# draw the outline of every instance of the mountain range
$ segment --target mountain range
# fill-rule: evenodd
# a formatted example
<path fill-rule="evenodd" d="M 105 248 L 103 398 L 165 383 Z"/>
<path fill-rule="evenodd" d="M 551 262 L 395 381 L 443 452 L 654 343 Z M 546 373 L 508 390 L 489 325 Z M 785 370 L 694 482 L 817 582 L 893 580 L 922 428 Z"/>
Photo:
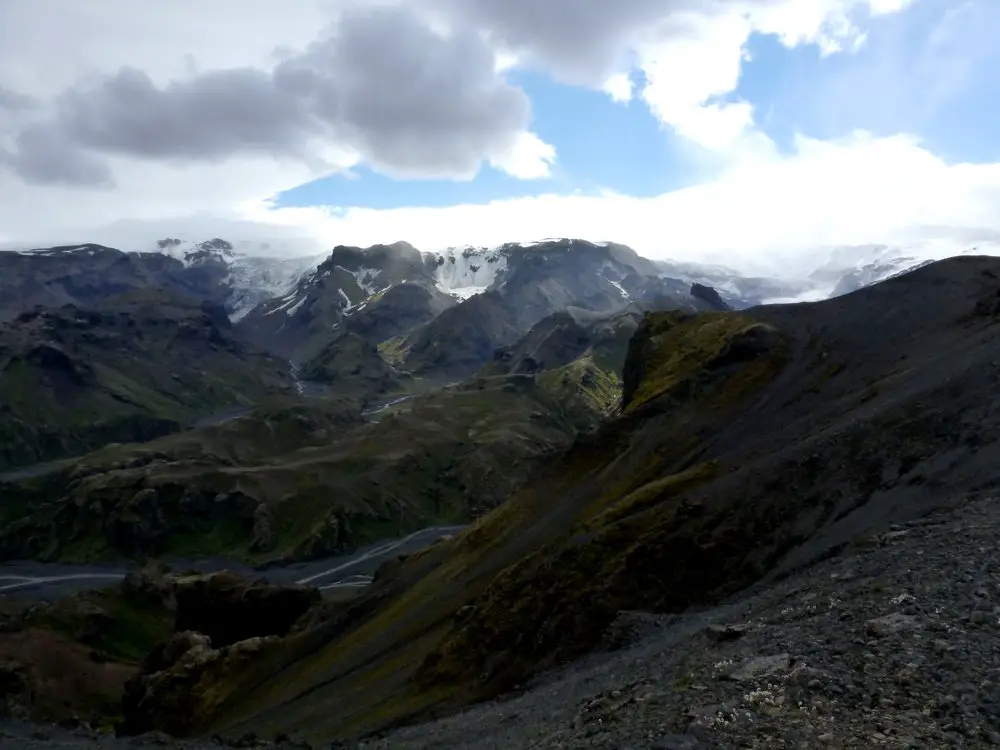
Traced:
<path fill-rule="evenodd" d="M 88 293 L 79 275 L 109 268 L 112 263 L 134 267 L 113 271 L 143 276 L 162 284 L 168 276 L 176 283 L 197 289 L 201 285 L 217 284 L 224 289 L 226 306 L 235 323 L 263 302 L 295 295 L 298 302 L 300 288 L 314 282 L 319 266 L 332 257 L 330 252 L 303 253 L 303 245 L 215 239 L 197 241 L 163 238 L 140 248 L 123 248 L 127 261 L 104 245 L 86 244 L 46 248 L 21 248 L 0 252 L 0 262 L 10 289 L 20 285 L 20 293 L 8 291 L 2 299 L 19 300 L 18 304 L 53 304 L 62 301 L 86 302 Z M 840 295 L 930 261 L 926 248 L 868 245 L 834 248 L 817 255 L 823 259 L 815 268 L 799 275 L 762 277 L 746 274 L 723 266 L 666 260 L 647 260 L 624 246 L 611 243 L 583 243 L 605 248 L 609 264 L 627 265 L 642 276 L 657 276 L 714 287 L 733 309 L 805 296 L 816 298 Z M 501 283 L 512 257 L 516 261 L 528 251 L 572 246 L 572 240 L 551 239 L 537 242 L 511 243 L 492 248 L 467 246 L 419 253 L 421 259 L 408 258 L 414 280 L 432 281 L 438 290 L 460 301 Z M 369 248 L 368 269 L 355 259 L 333 264 L 368 272 L 368 282 L 356 278 L 372 294 L 399 280 L 392 269 L 372 288 L 373 281 L 385 270 L 375 248 Z M 41 298 L 21 281 L 48 287 Z M 65 288 L 67 270 L 78 280 Z M 17 258 L 49 258 L 48 264 Z M 987 249 L 969 248 L 969 252 L 991 252 Z M 350 248 L 339 247 L 341 258 Z M 406 242 L 385 247 L 403 248 Z M 344 288 L 349 298 L 354 289 Z"/>
<path fill-rule="evenodd" d="M 88 244 L 0 252 L 0 561 L 0 583 L 10 587 L 79 586 L 45 606 L 0 596 L 0 679 L 8 713 L 37 722 L 84 722 L 130 736 L 154 730 L 180 736 L 218 734 L 236 743 L 283 738 L 323 746 L 464 747 L 441 717 L 492 715 L 491 734 L 473 740 L 499 747 L 737 747 L 787 741 L 826 745 L 833 726 L 847 747 L 868 747 L 876 727 L 920 725 L 916 746 L 944 747 L 951 729 L 932 726 L 942 695 L 968 695 L 969 671 L 1000 658 L 991 644 L 993 598 L 981 566 L 946 588 L 969 596 L 949 605 L 912 586 L 915 553 L 940 558 L 925 541 L 903 556 L 890 546 L 936 529 L 1000 523 L 969 498 L 992 498 L 997 484 L 996 346 L 1000 341 L 1000 259 L 974 253 L 932 262 L 923 253 L 878 245 L 838 248 L 802 278 L 751 276 L 723 267 L 645 258 L 624 245 L 571 238 L 424 252 L 405 242 L 287 258 L 282 249 L 216 239 L 192 242 L 167 237 L 135 251 Z M 203 564 L 269 570 L 316 564 L 328 575 L 438 527 L 462 530 L 386 563 L 372 574 L 315 588 L 307 575 L 294 587 L 186 570 Z M 859 571 L 877 547 L 882 578 L 861 579 L 857 611 L 838 608 L 840 579 L 823 578 L 824 601 L 803 595 L 757 618 L 753 602 L 807 580 L 832 559 Z M 824 633 L 836 660 L 788 650 L 767 636 L 800 606 Z M 967 739 L 1000 732 L 1000 712 L 971 700 L 948 720 Z M 621 665 L 653 648 L 679 656 L 671 670 L 626 680 Z M 561 725 L 517 719 L 567 710 L 550 696 L 567 688 L 586 698 Z M 951 642 L 967 637 L 976 658 L 949 658 Z M 960 539 L 947 543 L 961 558 L 987 555 Z M 122 583 L 95 591 L 94 576 L 115 577 Z M 50 652 L 72 669 L 54 672 Z"/>

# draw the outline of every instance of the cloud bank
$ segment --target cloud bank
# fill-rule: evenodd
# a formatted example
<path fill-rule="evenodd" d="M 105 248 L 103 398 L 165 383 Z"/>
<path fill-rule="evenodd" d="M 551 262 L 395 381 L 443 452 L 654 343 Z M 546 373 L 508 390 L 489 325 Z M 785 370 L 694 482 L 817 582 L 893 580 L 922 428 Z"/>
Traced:
<path fill-rule="evenodd" d="M 651 255 L 722 261 L 749 269 L 779 264 L 810 247 L 873 242 L 934 242 L 964 245 L 1000 232 L 1000 166 L 946 162 L 911 133 L 857 133 L 830 142 L 799 135 L 782 150 L 760 129 L 753 103 L 735 96 L 752 33 L 772 35 L 787 47 L 810 45 L 822 55 L 849 55 L 867 44 L 867 25 L 908 11 L 917 3 L 938 3 L 943 20 L 949 9 L 938 0 L 553 0 L 380 0 L 369 2 L 302 0 L 294 14 L 264 0 L 230 0 L 153 9 L 120 0 L 82 4 L 66 0 L 0 4 L 0 193 L 0 242 L 88 239 L 139 242 L 138 232 L 173 226 L 172 234 L 226 226 L 278 236 L 293 234 L 333 242 L 367 244 L 404 238 L 424 248 L 563 235 L 616 239 Z M 612 194 L 549 194 L 530 186 L 558 165 L 558 143 L 547 143 L 531 130 L 532 102 L 508 77 L 511 69 L 538 70 L 565 84 L 605 91 L 614 102 L 641 101 L 670 135 L 690 145 L 714 170 L 689 187 L 651 199 Z M 524 181 L 535 196 L 487 204 L 377 211 L 348 207 L 276 208 L 269 197 L 320 176 L 360 165 L 397 178 L 471 179 L 487 165 Z M 988 0 L 966 0 L 964 13 L 989 12 Z"/>

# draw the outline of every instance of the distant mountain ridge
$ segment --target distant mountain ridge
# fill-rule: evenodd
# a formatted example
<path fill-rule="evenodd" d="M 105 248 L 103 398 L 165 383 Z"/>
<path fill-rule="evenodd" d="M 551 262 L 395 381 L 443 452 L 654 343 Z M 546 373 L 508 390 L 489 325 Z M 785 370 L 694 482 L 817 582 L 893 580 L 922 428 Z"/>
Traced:
<path fill-rule="evenodd" d="M 312 252 L 316 245 L 304 242 L 226 240 L 219 237 L 196 241 L 167 236 L 143 246 L 118 249 L 92 243 L 0 252 L 0 319 L 37 305 L 88 304 L 145 285 L 224 303 L 233 323 L 255 312 L 258 318 L 280 309 L 298 312 L 320 280 L 335 290 L 320 319 L 349 317 L 370 309 L 395 286 L 412 285 L 389 296 L 406 295 L 410 309 L 418 299 L 434 314 L 484 291 L 513 286 L 528 266 L 552 264 L 559 257 L 564 268 L 602 278 L 594 283 L 617 288 L 624 299 L 647 293 L 635 287 L 646 276 L 672 280 L 671 293 L 682 293 L 681 285 L 699 284 L 712 287 L 730 308 L 739 309 L 771 302 L 839 296 L 930 262 L 927 253 L 918 248 L 866 245 L 836 247 L 826 251 L 826 260 L 804 277 L 751 276 L 725 266 L 680 261 L 646 259 L 625 245 L 564 238 L 505 244 L 493 247 L 457 246 L 438 251 L 420 251 L 405 242 L 361 248 L 341 245 L 328 252 Z M 553 305 L 559 294 L 550 287 L 545 294 Z M 380 319 L 387 317 L 384 307 L 375 314 Z"/>
<path fill-rule="evenodd" d="M 487 361 L 496 347 L 508 344 L 550 314 L 572 308 L 611 314 L 635 304 L 696 310 L 707 309 L 703 301 L 691 295 L 691 283 L 661 275 L 655 264 L 626 246 L 575 239 L 562 239 L 522 244 L 509 243 L 496 248 L 454 248 L 443 253 L 422 253 L 406 242 L 362 248 L 339 246 L 314 271 L 304 274 L 287 294 L 259 305 L 238 324 L 250 338 L 291 358 L 308 358 L 316 354 L 329 338 L 330 332 L 344 328 L 384 345 L 390 337 L 406 336 L 392 348 L 406 351 L 407 364 L 419 370 L 440 369 L 470 374 Z"/>

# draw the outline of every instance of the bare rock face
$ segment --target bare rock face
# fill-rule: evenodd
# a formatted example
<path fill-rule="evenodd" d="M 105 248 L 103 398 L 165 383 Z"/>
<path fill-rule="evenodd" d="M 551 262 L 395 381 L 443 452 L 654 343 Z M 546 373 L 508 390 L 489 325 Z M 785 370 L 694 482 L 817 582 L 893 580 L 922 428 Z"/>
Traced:
<path fill-rule="evenodd" d="M 183 632 L 176 634 L 165 646 L 154 653 L 144 666 L 143 671 L 127 682 L 122 702 L 122 720 L 117 729 L 121 735 L 136 735 L 152 731 L 160 731 L 175 736 L 191 735 L 201 729 L 231 695 L 231 687 L 237 683 L 236 677 L 268 646 L 282 640 L 276 636 L 250 638 L 220 649 L 212 648 L 208 639 L 199 633 Z"/>
<path fill-rule="evenodd" d="M 131 568 L 127 573 L 121 584 L 121 590 L 124 597 L 139 606 L 152 606 L 161 605 L 172 611 L 176 605 L 173 592 L 173 584 L 168 564 L 158 561 L 152 561 L 147 564 Z"/>
<path fill-rule="evenodd" d="M 158 596 L 168 589 L 176 611 L 174 634 L 145 657 L 138 673 L 127 682 L 122 700 L 122 721 L 118 727 L 119 734 L 135 735 L 155 730 L 182 737 L 200 731 L 230 697 L 240 682 L 238 678 L 262 652 L 283 640 L 294 624 L 322 602 L 318 589 L 302 586 L 279 586 L 249 579 L 231 571 L 181 576 L 167 576 L 154 564 L 129 574 L 125 584 L 135 595 Z"/>
<path fill-rule="evenodd" d="M 692 297 L 701 301 L 708 305 L 709 309 L 720 311 L 731 310 L 730 306 L 724 301 L 716 289 L 712 287 L 698 283 L 693 283 L 690 290 L 690 293 Z"/>
<path fill-rule="evenodd" d="M 174 586 L 177 609 L 176 632 L 192 631 L 204 634 L 218 648 L 256 637 L 286 635 L 296 621 L 311 608 L 320 602 L 321 596 L 317 589 L 304 586 L 280 586 L 249 580 L 233 572 L 223 571 L 217 573 L 187 576 L 176 579 Z"/>

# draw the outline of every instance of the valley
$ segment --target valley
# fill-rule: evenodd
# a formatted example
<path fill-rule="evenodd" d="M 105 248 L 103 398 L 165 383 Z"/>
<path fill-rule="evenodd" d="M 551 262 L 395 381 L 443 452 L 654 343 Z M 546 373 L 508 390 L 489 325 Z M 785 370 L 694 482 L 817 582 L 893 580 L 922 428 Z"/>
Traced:
<path fill-rule="evenodd" d="M 1000 377 L 994 355 L 1000 340 L 1000 260 L 975 254 L 934 262 L 881 247 L 844 249 L 806 279 L 752 278 L 724 268 L 646 259 L 622 244 L 569 239 L 423 252 L 405 242 L 282 259 L 241 255 L 238 242 L 165 240 L 139 253 L 86 244 L 0 254 L 22 287 L 0 285 L 0 677 L 9 680 L 8 714 L 33 721 L 87 723 L 77 746 L 156 731 L 187 738 L 212 736 L 339 747 L 621 747 L 751 747 L 794 728 L 809 743 L 831 732 L 852 732 L 843 747 L 862 747 L 877 725 L 902 732 L 906 712 L 937 711 L 923 676 L 873 714 L 856 708 L 876 691 L 862 676 L 838 693 L 798 684 L 798 675 L 841 686 L 844 664 L 809 650 L 811 627 L 848 660 L 862 647 L 884 659 L 919 647 L 891 628 L 852 646 L 824 616 L 863 630 L 879 618 L 917 618 L 929 632 L 946 623 L 867 590 L 875 581 L 949 611 L 964 624 L 942 636 L 989 661 L 996 655 L 975 638 L 967 597 L 933 572 L 952 568 L 935 533 L 958 545 L 955 560 L 973 559 L 985 536 L 960 532 L 973 518 L 992 529 L 1000 416 L 991 396 Z M 986 708 L 952 719 L 977 739 L 994 730 Z M 49 650 L 80 674 L 73 686 L 53 676 Z M 783 685 L 773 711 L 746 697 L 771 685 Z M 921 747 L 943 746 L 939 726 L 920 720 Z M 923 553 L 935 569 L 907 574 L 905 561 Z M 820 707 L 823 718 L 794 712 L 799 699 Z M 942 681 L 968 679 L 957 665 Z M 804 605 L 821 595 L 841 604 Z"/>
<path fill-rule="evenodd" d="M 247 576 L 260 577 L 272 584 L 313 584 L 322 592 L 338 588 L 362 588 L 371 583 L 373 574 L 381 564 L 396 557 L 413 553 L 438 540 L 459 533 L 463 526 L 424 528 L 403 537 L 363 547 L 348 555 L 305 562 L 293 562 L 256 570 L 233 560 L 217 559 L 165 560 L 174 569 L 194 570 L 203 573 L 231 570 Z M 48 601 L 123 580 L 128 572 L 125 567 L 104 565 L 82 565 L 20 561 L 0 564 L 0 595 Z"/>

